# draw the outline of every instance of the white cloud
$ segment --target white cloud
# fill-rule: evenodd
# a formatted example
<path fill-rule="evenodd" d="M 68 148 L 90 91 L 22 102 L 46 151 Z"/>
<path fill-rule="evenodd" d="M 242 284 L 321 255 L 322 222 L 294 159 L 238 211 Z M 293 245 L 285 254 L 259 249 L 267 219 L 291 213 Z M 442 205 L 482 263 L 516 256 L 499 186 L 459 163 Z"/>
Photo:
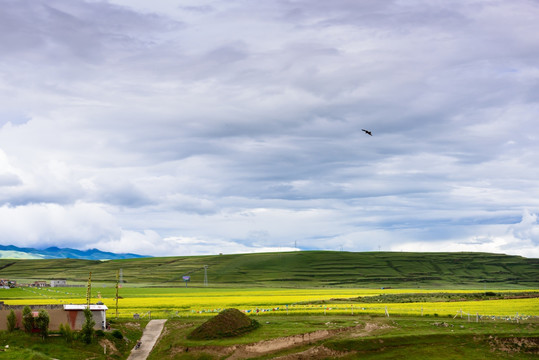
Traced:
<path fill-rule="evenodd" d="M 500 253 L 523 256 L 526 257 L 535 258 L 539 257 L 539 250 L 537 245 L 539 241 L 539 225 L 537 222 L 537 215 L 530 213 L 527 209 L 523 213 L 521 222 L 511 225 L 494 225 L 474 226 L 466 230 L 466 234 L 475 233 L 475 235 L 466 235 L 462 233 L 460 238 L 444 239 L 440 239 L 440 241 L 417 241 L 409 240 L 401 244 L 393 244 L 390 250 L 397 251 L 423 251 L 432 252 L 455 251 Z"/>
<path fill-rule="evenodd" d="M 510 227 L 509 231 L 515 238 L 528 243 L 528 246 L 533 245 L 537 246 L 539 243 L 539 225 L 537 222 L 537 215 L 529 212 L 529 210 L 525 209 L 521 222 Z"/>
<path fill-rule="evenodd" d="M 107 1 L 21 1 L 8 1 L 0 14 L 0 203 L 7 240 L 16 245 L 47 243 L 61 245 L 69 242 L 81 248 L 101 246 L 106 249 L 155 254 L 186 254 L 179 239 L 191 240 L 189 253 L 236 252 L 291 248 L 296 241 L 300 248 L 360 250 L 393 249 L 426 249 L 471 250 L 536 254 L 539 246 L 533 211 L 539 208 L 537 180 L 538 85 L 537 48 L 539 6 L 532 2 L 455 1 L 449 5 L 424 1 L 395 2 L 365 1 L 183 2 Z M 531 209 L 519 225 L 522 209 Z M 371 138 L 360 130 L 367 128 L 374 132 Z M 92 216 L 81 216 L 86 208 Z"/>
<path fill-rule="evenodd" d="M 216 239 L 203 239 L 184 237 L 174 237 L 162 238 L 155 232 L 146 230 L 142 232 L 123 231 L 121 238 L 117 241 L 113 241 L 101 242 L 96 245 L 101 249 L 117 253 L 125 252 L 125 249 L 138 254 L 147 254 L 155 256 L 168 256 L 180 254 L 183 256 L 196 255 L 211 255 L 241 253 L 278 252 L 287 251 L 294 251 L 298 249 L 290 247 L 252 246 L 228 240 Z"/>
<path fill-rule="evenodd" d="M 92 243 L 99 240 L 109 240 L 120 236 L 120 230 L 113 216 L 105 209 L 99 205 L 83 203 L 77 203 L 69 206 L 64 206 L 56 204 L 32 204 L 14 207 L 5 205 L 0 208 L 0 232 L 2 236 L 3 242 L 15 240 L 13 245 L 43 248 L 50 246 L 56 246 L 82 248 L 92 247 Z"/>

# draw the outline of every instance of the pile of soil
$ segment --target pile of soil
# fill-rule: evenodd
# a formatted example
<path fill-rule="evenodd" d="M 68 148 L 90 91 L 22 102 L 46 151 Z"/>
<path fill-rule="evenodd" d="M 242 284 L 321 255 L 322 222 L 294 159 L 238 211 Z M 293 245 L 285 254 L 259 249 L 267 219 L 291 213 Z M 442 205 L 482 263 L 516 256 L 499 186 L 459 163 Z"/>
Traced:
<path fill-rule="evenodd" d="M 241 335 L 251 331 L 259 327 L 260 325 L 257 321 L 252 319 L 237 309 L 232 308 L 224 310 L 214 317 L 210 319 L 194 330 L 188 336 L 189 339 L 201 340 L 216 339 L 228 337 L 233 337 Z"/>

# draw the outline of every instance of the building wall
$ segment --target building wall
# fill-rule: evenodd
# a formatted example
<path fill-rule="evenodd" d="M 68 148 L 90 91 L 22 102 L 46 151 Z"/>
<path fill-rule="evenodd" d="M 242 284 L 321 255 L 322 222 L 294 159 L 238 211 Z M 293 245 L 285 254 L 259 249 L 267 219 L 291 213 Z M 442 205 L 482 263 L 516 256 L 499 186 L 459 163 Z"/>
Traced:
<path fill-rule="evenodd" d="M 83 311 L 72 310 L 68 311 L 64 310 L 63 305 L 30 305 L 31 311 L 39 311 L 40 309 L 44 309 L 48 312 L 50 319 L 49 330 L 54 331 L 59 330 L 60 324 L 69 324 L 72 330 L 81 330 L 85 320 Z M 22 311 L 25 305 L 0 305 L 0 330 L 7 330 L 7 317 L 10 313 L 11 310 L 14 310 L 17 320 L 17 327 L 23 330 L 22 319 Z M 102 329 L 103 321 L 106 321 L 106 312 L 102 310 L 97 311 L 92 311 L 93 318 L 95 322 L 94 329 Z"/>
<path fill-rule="evenodd" d="M 66 280 L 51 280 L 51 287 L 62 287 L 66 286 Z"/>
<path fill-rule="evenodd" d="M 86 320 L 83 311 L 77 310 L 69 310 L 65 311 L 70 327 L 73 329 L 81 330 Z M 98 330 L 99 329 L 104 329 L 104 327 L 106 322 L 106 318 L 105 311 L 102 310 L 98 311 L 92 311 L 93 320 L 95 321 L 94 329 Z"/>

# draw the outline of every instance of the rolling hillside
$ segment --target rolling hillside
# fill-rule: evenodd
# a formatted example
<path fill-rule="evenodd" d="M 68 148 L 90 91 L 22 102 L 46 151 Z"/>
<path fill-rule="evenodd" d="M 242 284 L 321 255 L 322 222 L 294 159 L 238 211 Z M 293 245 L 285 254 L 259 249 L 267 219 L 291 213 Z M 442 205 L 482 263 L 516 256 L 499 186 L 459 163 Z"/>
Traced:
<path fill-rule="evenodd" d="M 72 282 L 84 282 L 91 270 L 93 282 L 114 282 L 117 270 L 122 269 L 124 282 L 129 285 L 184 286 L 181 277 L 186 274 L 191 276 L 190 286 L 202 286 L 204 277 L 203 265 L 208 265 L 207 275 L 210 286 L 310 287 L 390 287 L 413 288 L 424 287 L 437 288 L 539 288 L 539 259 L 530 259 L 516 256 L 482 253 L 421 253 L 367 252 L 360 253 L 346 252 L 306 251 L 301 252 L 178 257 L 143 258 L 105 261 L 68 259 L 18 260 L 0 259 L 0 278 L 15 279 L 66 279 Z"/>

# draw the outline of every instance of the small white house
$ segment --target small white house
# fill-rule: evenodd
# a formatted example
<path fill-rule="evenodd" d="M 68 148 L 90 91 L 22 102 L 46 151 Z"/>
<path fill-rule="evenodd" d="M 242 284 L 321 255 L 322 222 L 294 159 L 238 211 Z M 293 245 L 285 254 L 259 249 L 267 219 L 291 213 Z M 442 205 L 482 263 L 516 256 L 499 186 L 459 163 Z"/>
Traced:
<path fill-rule="evenodd" d="M 62 279 L 63 280 L 51 280 L 51 287 L 65 287 L 67 285 L 67 281 Z"/>
<path fill-rule="evenodd" d="M 68 313 L 68 317 L 70 325 L 72 329 L 82 329 L 85 319 L 83 311 L 86 309 L 87 305 L 75 305 L 71 304 L 69 305 L 64 305 L 64 310 Z M 94 329 L 105 329 L 106 325 L 106 312 L 109 308 L 105 305 L 97 305 L 91 304 L 90 307 L 93 319 L 95 323 Z"/>

